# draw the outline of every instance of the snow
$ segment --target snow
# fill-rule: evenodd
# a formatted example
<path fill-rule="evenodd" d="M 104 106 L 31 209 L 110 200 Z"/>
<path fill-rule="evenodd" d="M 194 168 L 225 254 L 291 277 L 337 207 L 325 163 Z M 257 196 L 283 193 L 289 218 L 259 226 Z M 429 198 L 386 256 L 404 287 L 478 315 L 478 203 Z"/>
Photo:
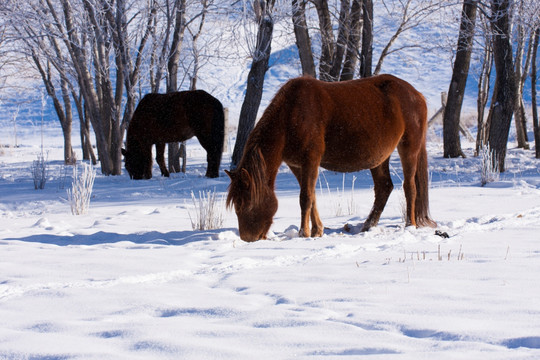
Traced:
<path fill-rule="evenodd" d="M 377 227 L 367 233 L 356 233 L 374 201 L 369 171 L 343 175 L 324 171 L 317 192 L 321 215 L 326 227 L 323 238 L 298 238 L 299 211 L 298 186 L 289 170 L 283 165 L 277 179 L 278 211 L 268 240 L 248 244 L 239 239 L 235 214 L 220 207 L 225 221 L 219 230 L 192 231 L 189 213 L 194 211 L 190 191 L 209 190 L 225 195 L 229 180 L 224 173 L 217 179 L 204 179 L 205 153 L 194 139 L 187 144 L 190 154 L 187 173 L 161 178 L 156 164 L 152 180 L 132 181 L 126 174 L 109 178 L 98 173 L 88 214 L 72 216 L 66 190 L 71 184 L 71 168 L 62 166 L 62 143 L 59 129 L 52 125 L 43 129 L 50 176 L 44 190 L 34 190 L 29 168 L 40 152 L 41 130 L 32 126 L 18 129 L 19 148 L 5 147 L 0 158 L 0 359 L 185 359 L 358 358 L 367 354 L 373 358 L 424 359 L 532 359 L 540 357 L 540 289 L 537 275 L 540 268 L 540 165 L 531 151 L 509 149 L 507 169 L 496 182 L 480 187 L 480 160 L 471 156 L 465 159 L 441 159 L 442 145 L 436 136 L 429 142 L 432 215 L 448 238 L 435 235 L 434 230 L 404 227 L 401 214 L 403 205 L 398 155 L 391 157 L 395 189 Z M 222 167 L 227 169 L 231 153 L 225 153 Z M 471 154 L 473 144 L 464 143 L 465 152 Z M 349 204 L 357 211 L 347 216 Z M 349 223 L 353 233 L 342 230 Z M 335 215 L 338 204 L 343 214 Z"/>
<path fill-rule="evenodd" d="M 430 193 L 431 213 L 444 237 L 436 235 L 434 229 L 405 228 L 402 218 L 401 166 L 397 154 L 392 155 L 391 170 L 395 187 L 378 226 L 366 233 L 357 233 L 373 203 L 372 180 L 368 171 L 344 175 L 322 170 L 317 190 L 320 214 L 326 228 L 322 238 L 298 238 L 299 217 L 298 186 L 291 172 L 284 165 L 277 176 L 276 189 L 279 205 L 268 240 L 245 244 L 238 236 L 236 215 L 219 204 L 224 226 L 216 230 L 192 231 L 190 217 L 194 212 L 191 192 L 215 191 L 222 200 L 230 181 L 223 171 L 218 179 L 204 179 L 206 154 L 195 140 L 189 140 L 187 173 L 161 178 L 156 164 L 152 180 L 132 181 L 125 172 L 120 176 L 97 175 L 88 214 L 72 216 L 66 190 L 72 185 L 72 169 L 64 166 L 61 131 L 54 118 L 40 127 L 40 107 L 30 109 L 33 121 L 20 114 L 15 128 L 9 112 L 0 126 L 0 224 L 0 359 L 334 359 L 339 358 L 416 359 L 540 359 L 540 244 L 540 163 L 531 151 L 515 149 L 511 138 L 505 171 L 497 181 L 480 187 L 480 159 L 472 157 L 474 144 L 461 140 L 467 159 L 443 159 L 440 128 L 430 134 L 428 145 L 431 184 Z M 450 67 L 431 63 L 422 74 L 416 66 L 401 67 L 401 59 L 388 59 L 386 71 L 405 77 L 426 95 L 433 113 L 440 105 L 440 91 L 448 84 Z M 210 77 L 199 82 L 230 107 L 233 126 L 240 109 L 248 68 L 240 63 L 220 73 L 218 68 L 206 70 Z M 267 75 L 261 111 L 284 80 L 297 74 L 290 46 L 273 45 L 275 63 Z M 34 190 L 30 167 L 41 151 L 41 137 L 50 172 L 44 190 Z M 232 147 L 223 156 L 222 170 L 229 168 Z M 73 139 L 80 160 L 80 150 L 75 133 Z"/>

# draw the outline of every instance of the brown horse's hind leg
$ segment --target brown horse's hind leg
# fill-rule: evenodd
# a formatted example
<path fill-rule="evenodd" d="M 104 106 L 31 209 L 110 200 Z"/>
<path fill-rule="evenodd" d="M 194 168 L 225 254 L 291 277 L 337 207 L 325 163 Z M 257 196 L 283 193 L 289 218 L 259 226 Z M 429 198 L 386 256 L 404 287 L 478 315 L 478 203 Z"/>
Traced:
<path fill-rule="evenodd" d="M 167 144 L 163 143 L 157 143 L 156 146 L 156 160 L 163 176 L 168 177 L 170 176 L 169 172 L 166 166 L 164 158 L 165 145 Z"/>
<path fill-rule="evenodd" d="M 372 227 L 377 225 L 383 210 L 393 189 L 393 185 L 390 174 L 389 167 L 389 158 L 376 168 L 371 169 L 372 176 L 374 184 L 375 200 L 372 209 L 361 230 L 362 232 L 368 230 Z"/>
<path fill-rule="evenodd" d="M 314 176 L 309 175 L 304 178 L 302 176 L 302 169 L 291 167 L 291 170 L 297 179 L 301 189 L 300 195 L 301 217 L 301 225 L 299 231 L 299 235 L 303 237 L 319 237 L 323 235 L 324 228 L 318 212 L 316 202 L 315 189 L 317 174 Z M 309 230 L 309 221 L 310 217 L 312 225 L 311 232 Z M 317 167 L 316 171 L 318 171 Z"/>
<path fill-rule="evenodd" d="M 418 151 L 414 151 L 409 147 L 401 145 L 398 149 L 400 155 L 403 171 L 404 181 L 403 186 L 406 202 L 406 226 L 417 226 L 416 219 L 416 209 L 415 209 L 417 194 L 417 190 L 415 180 L 415 176 L 417 168 L 417 160 L 419 152 Z"/>

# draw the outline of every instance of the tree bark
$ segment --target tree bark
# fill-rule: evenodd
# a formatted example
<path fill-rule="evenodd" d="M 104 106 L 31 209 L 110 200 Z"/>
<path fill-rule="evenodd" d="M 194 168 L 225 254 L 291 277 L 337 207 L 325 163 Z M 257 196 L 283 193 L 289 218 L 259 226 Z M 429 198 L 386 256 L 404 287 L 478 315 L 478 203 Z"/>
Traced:
<path fill-rule="evenodd" d="M 238 129 L 236 141 L 232 157 L 231 168 L 236 168 L 243 154 L 244 147 L 248 137 L 254 126 L 259 106 L 261 101 L 265 74 L 268 69 L 268 65 L 271 51 L 271 45 L 274 23 L 271 15 L 273 4 L 269 1 L 267 4 L 265 14 L 259 24 L 256 49 L 253 55 L 253 62 L 248 76 L 246 94 L 241 109 Z"/>
<path fill-rule="evenodd" d="M 186 0 L 176 0 L 175 5 L 175 23 L 172 42 L 170 50 L 168 63 L 167 92 L 171 92 L 178 91 L 178 69 L 180 56 L 180 52 L 183 41 L 186 24 L 185 18 Z M 178 142 L 168 143 L 168 167 L 170 173 L 176 173 L 181 171 L 180 160 L 180 147 Z"/>
<path fill-rule="evenodd" d="M 308 30 L 305 12 L 305 0 L 292 0 L 292 15 L 295 37 L 302 69 L 302 74 L 310 76 L 315 78 L 316 76 L 315 64 L 313 59 L 313 55 L 311 47 L 311 42 Z"/>
<path fill-rule="evenodd" d="M 328 0 L 314 0 L 313 2 L 316 8 L 319 20 L 319 27 L 321 35 L 321 53 L 319 61 L 319 78 L 324 81 L 332 81 L 330 74 L 335 49 L 334 46 L 334 36 L 330 13 L 328 7 Z"/>
<path fill-rule="evenodd" d="M 448 98 L 443 117 L 443 126 L 444 158 L 466 157 L 461 148 L 459 132 L 460 124 L 460 117 L 468 74 L 473 44 L 474 32 L 477 8 L 477 0 L 464 0 L 456 54 L 451 81 L 448 92 Z"/>
<path fill-rule="evenodd" d="M 537 81 L 537 54 L 539 46 L 540 30 L 539 26 L 534 33 L 532 60 L 531 75 L 531 94 L 532 108 L 533 124 L 535 144 L 535 155 L 537 159 L 540 159 L 540 131 L 538 115 L 537 91 L 536 87 Z"/>
<path fill-rule="evenodd" d="M 90 138 L 90 122 L 88 119 L 88 111 L 83 100 L 81 95 L 77 95 L 72 89 L 72 97 L 74 100 L 79 118 L 80 126 L 80 131 L 81 145 L 83 153 L 83 160 L 91 160 L 92 164 L 95 165 L 97 164 L 97 159 L 93 150 Z"/>
<path fill-rule="evenodd" d="M 329 81 L 338 81 L 340 76 L 341 71 L 344 57 L 346 50 L 348 42 L 348 38 L 350 31 L 350 0 L 341 0 L 340 10 L 340 14 L 338 22 L 338 34 L 337 41 L 335 45 L 335 50 L 332 57 L 331 66 L 329 73 Z"/>
<path fill-rule="evenodd" d="M 485 46 L 477 88 L 478 88 L 477 103 L 477 133 L 475 153 L 476 157 L 480 152 L 481 147 L 485 144 L 487 144 L 486 131 L 486 124 L 484 121 L 485 108 L 488 100 L 491 82 L 490 80 L 492 67 L 493 67 L 493 58 L 491 40 L 487 34 L 485 37 Z"/>
<path fill-rule="evenodd" d="M 515 71 L 514 79 L 516 83 L 515 85 L 514 112 L 514 119 L 516 130 L 516 136 L 519 148 L 529 149 L 528 140 L 526 130 L 526 116 L 523 101 L 523 86 L 527 71 L 523 68 L 522 64 L 524 55 L 525 37 L 523 26 L 520 22 L 517 25 L 517 47 L 515 60 L 514 73 Z"/>
<path fill-rule="evenodd" d="M 491 7 L 492 18 L 491 26 L 493 37 L 493 42 L 494 60 L 496 72 L 495 89 L 491 103 L 490 112 L 491 122 L 490 122 L 488 143 L 493 153 L 494 165 L 497 165 L 500 172 L 504 172 L 505 159 L 510 126 L 514 109 L 515 86 L 512 49 L 510 28 L 510 0 L 491 0 Z"/>
<path fill-rule="evenodd" d="M 361 60 L 360 65 L 360 77 L 364 78 L 372 76 L 373 47 L 373 0 L 363 0 L 363 15 L 362 38 Z"/>
<path fill-rule="evenodd" d="M 345 81 L 353 79 L 355 70 L 358 62 L 358 57 L 363 20 L 362 19 L 362 0 L 353 0 L 351 8 L 350 18 L 349 33 L 347 45 L 347 49 L 343 66 L 341 72 L 340 81 Z M 364 0 L 369 1 L 371 0 Z"/>

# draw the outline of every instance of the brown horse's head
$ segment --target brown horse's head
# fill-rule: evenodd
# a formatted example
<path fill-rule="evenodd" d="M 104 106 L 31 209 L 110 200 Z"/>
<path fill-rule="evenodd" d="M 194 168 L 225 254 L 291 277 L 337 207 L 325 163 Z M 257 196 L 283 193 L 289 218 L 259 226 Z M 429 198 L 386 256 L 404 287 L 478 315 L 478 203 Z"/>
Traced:
<path fill-rule="evenodd" d="M 144 179 L 150 179 L 152 176 L 152 164 L 151 151 L 148 153 L 139 149 L 136 150 L 129 146 L 129 150 L 123 149 L 121 150 L 124 157 L 125 163 L 125 167 L 131 179 L 139 180 Z"/>
<path fill-rule="evenodd" d="M 227 201 L 227 207 L 234 206 L 238 219 L 239 233 L 242 240 L 250 242 L 262 239 L 265 239 L 272 223 L 272 219 L 278 208 L 278 204 L 277 199 L 273 190 L 268 184 L 266 178 L 264 160 L 261 156 L 260 162 L 253 164 L 248 168 L 242 167 L 230 172 L 226 171 L 231 180 L 228 192 Z M 254 151 L 254 155 L 260 157 L 260 151 Z"/>

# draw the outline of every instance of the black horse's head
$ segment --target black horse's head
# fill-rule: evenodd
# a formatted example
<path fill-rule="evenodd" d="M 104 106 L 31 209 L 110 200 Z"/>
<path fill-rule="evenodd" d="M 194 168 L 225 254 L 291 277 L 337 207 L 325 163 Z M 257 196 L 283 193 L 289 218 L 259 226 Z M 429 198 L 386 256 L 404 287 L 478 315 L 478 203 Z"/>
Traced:
<path fill-rule="evenodd" d="M 142 179 L 150 179 L 152 176 L 152 163 L 151 152 L 147 153 L 143 151 L 130 149 L 131 150 L 122 149 L 122 154 L 124 157 L 125 167 L 131 179 L 139 180 Z"/>

